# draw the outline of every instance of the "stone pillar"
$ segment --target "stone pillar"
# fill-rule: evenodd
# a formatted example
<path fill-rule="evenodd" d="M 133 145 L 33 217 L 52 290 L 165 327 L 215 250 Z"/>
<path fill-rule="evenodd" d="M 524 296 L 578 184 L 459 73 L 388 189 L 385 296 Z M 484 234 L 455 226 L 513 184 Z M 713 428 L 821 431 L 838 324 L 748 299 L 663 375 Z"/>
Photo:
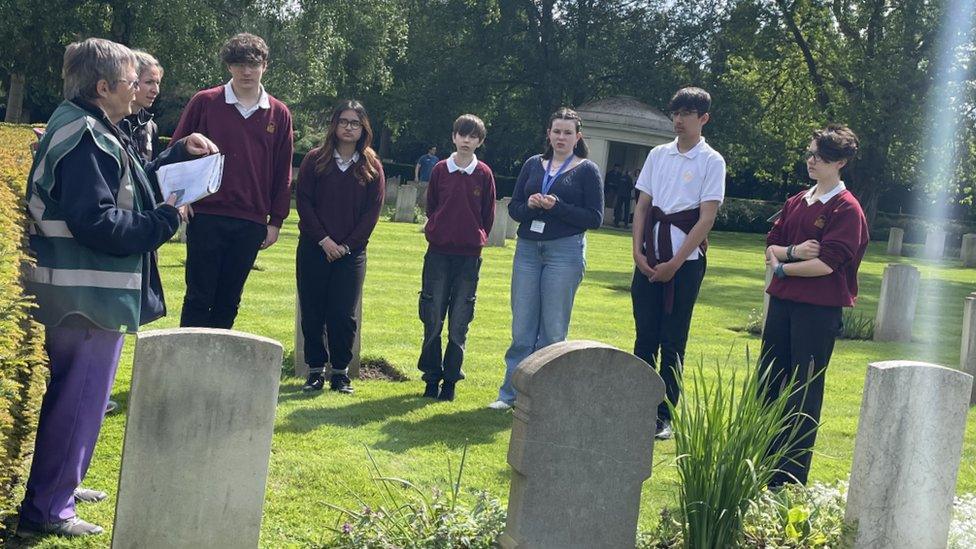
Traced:
<path fill-rule="evenodd" d="M 508 230 L 508 224 L 510 219 L 507 213 L 507 208 L 502 200 L 496 200 L 496 212 L 501 211 L 504 207 L 505 211 L 503 215 L 496 214 L 492 228 L 488 236 L 487 246 L 492 247 L 506 247 L 505 241 Z"/>
<path fill-rule="evenodd" d="M 904 237 L 904 230 L 896 227 L 890 228 L 887 250 L 887 255 L 901 256 Z"/>
<path fill-rule="evenodd" d="M 855 446 L 845 517 L 846 522 L 858 525 L 854 548 L 881 548 L 945 549 L 947 540 L 973 381 L 972 376 L 952 369 L 920 362 L 889 361 L 870 364 L 866 378 Z"/>
<path fill-rule="evenodd" d="M 632 355 L 601 343 L 586 341 L 561 342 L 535 352 L 520 364 L 512 380 L 518 393 L 508 455 L 512 473 L 506 530 L 498 540 L 503 548 L 547 549 L 634 548 L 642 484 L 651 474 L 657 406 L 664 399 L 664 385 L 659 375 L 646 363 Z"/>
<path fill-rule="evenodd" d="M 941 229 L 932 229 L 927 233 L 924 249 L 924 257 L 930 259 L 938 260 L 943 259 L 946 236 L 946 232 Z"/>
<path fill-rule="evenodd" d="M 905 264 L 889 264 L 884 271 L 880 297 L 875 322 L 874 341 L 910 341 L 911 339 L 920 282 L 920 273 L 915 267 Z"/>
<path fill-rule="evenodd" d="M 211 548 L 258 547 L 281 369 L 282 347 L 277 341 L 240 332 L 201 328 L 182 328 L 144 332 L 137 336 L 130 399 L 124 442 L 112 543 L 114 549 Z"/>
<path fill-rule="evenodd" d="M 411 184 L 400 185 L 397 193 L 396 206 L 396 211 L 394 217 L 394 222 L 404 222 L 411 223 L 415 222 L 415 208 L 417 201 L 418 186 Z"/>
<path fill-rule="evenodd" d="M 304 348 L 304 336 L 301 326 L 301 313 L 299 299 L 296 292 L 295 331 L 293 360 L 296 378 L 307 379 L 309 372 L 308 365 L 305 361 Z M 353 379 L 358 378 L 361 362 L 362 306 L 363 295 L 360 291 L 355 317 L 358 328 L 355 335 L 352 352 L 353 356 L 348 367 L 348 376 Z M 331 376 L 331 365 L 327 363 L 325 377 Z M 323 332 L 323 341 L 326 346 L 328 345 L 327 335 Z"/>
<path fill-rule="evenodd" d="M 605 207 L 604 212 L 602 224 L 604 226 L 613 226 L 614 212 L 612 207 Z"/>
<path fill-rule="evenodd" d="M 507 229 L 505 235 L 507 239 L 515 239 L 517 236 L 517 232 L 519 225 L 519 223 L 510 217 L 508 207 L 511 201 L 511 197 L 503 197 L 500 201 L 496 209 L 495 216 L 496 222 L 499 217 L 504 217 L 505 219 Z"/>
<path fill-rule="evenodd" d="M 960 370 L 970 375 L 976 376 L 976 291 L 965 298 L 961 342 Z M 970 405 L 976 405 L 976 391 L 975 389 L 970 399 Z"/>
<path fill-rule="evenodd" d="M 400 176 L 389 178 L 386 179 L 385 187 L 384 204 L 387 205 L 395 205 L 397 202 L 397 196 L 400 183 Z"/>
<path fill-rule="evenodd" d="M 963 267 L 976 267 L 976 233 L 969 233 L 962 236 L 960 256 Z"/>
<path fill-rule="evenodd" d="M 417 197 L 417 206 L 420 207 L 422 211 L 426 211 L 427 191 L 429 186 L 429 182 L 424 182 L 416 181 L 411 183 L 416 185 L 418 190 Z"/>

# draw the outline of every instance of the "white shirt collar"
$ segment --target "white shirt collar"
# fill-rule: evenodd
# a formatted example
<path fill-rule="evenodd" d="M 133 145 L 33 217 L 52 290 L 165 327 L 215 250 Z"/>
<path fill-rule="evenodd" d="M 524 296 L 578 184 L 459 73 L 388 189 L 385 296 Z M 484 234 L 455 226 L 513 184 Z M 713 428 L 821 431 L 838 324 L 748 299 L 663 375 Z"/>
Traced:
<path fill-rule="evenodd" d="M 351 158 L 347 160 L 344 160 L 337 150 L 333 150 L 333 157 L 335 160 L 336 164 L 342 172 L 348 171 L 346 170 L 358 161 L 360 157 L 358 151 L 355 151 Z"/>
<path fill-rule="evenodd" d="M 833 189 L 816 199 L 813 199 L 813 195 L 816 190 L 816 184 L 803 196 L 808 205 L 812 205 L 815 200 L 825 204 L 827 202 L 832 198 L 847 189 L 843 181 L 840 181 Z"/>
<path fill-rule="evenodd" d="M 224 86 L 225 103 L 242 107 L 238 98 L 232 88 L 231 81 L 228 81 Z M 257 108 L 266 109 L 270 109 L 270 102 L 269 97 L 262 84 L 260 87 L 261 91 L 258 102 L 255 106 Z M 254 108 L 249 110 L 255 110 Z"/>
<path fill-rule="evenodd" d="M 450 174 L 460 170 L 468 175 L 472 175 L 478 163 L 476 155 L 472 154 L 472 160 L 466 167 L 462 168 L 455 163 L 455 157 L 456 153 L 452 153 L 447 160 L 447 168 Z"/>
<path fill-rule="evenodd" d="M 669 153 L 673 155 L 680 155 L 690 159 L 694 159 L 704 147 L 706 143 L 705 138 L 702 136 L 697 144 L 687 152 L 681 153 L 678 147 L 678 138 L 676 138 L 671 143 Z"/>

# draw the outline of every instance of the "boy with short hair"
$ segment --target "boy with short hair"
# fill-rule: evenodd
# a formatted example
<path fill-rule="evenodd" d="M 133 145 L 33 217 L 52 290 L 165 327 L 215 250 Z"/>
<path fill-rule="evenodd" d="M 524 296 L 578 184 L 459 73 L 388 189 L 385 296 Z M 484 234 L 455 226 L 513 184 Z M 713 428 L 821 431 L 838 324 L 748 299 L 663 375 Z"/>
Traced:
<path fill-rule="evenodd" d="M 193 204 L 187 230 L 186 289 L 181 318 L 181 326 L 231 329 L 237 315 L 243 289 L 259 250 L 267 248 L 276 242 L 280 228 L 290 209 L 290 186 L 293 148 L 292 118 L 288 107 L 265 91 L 261 83 L 270 53 L 264 40 L 252 34 L 240 33 L 229 39 L 222 48 L 221 57 L 232 78 L 226 84 L 198 92 L 185 107 L 172 142 L 192 132 L 200 132 L 213 140 L 226 157 L 221 188 L 218 192 Z"/>
<path fill-rule="evenodd" d="M 456 150 L 448 159 L 438 162 L 432 170 L 427 193 L 427 221 L 425 232 L 429 245 L 424 261 L 418 316 L 424 324 L 424 339 L 418 366 L 427 385 L 423 396 L 448 401 L 454 400 L 456 382 L 465 377 L 461 369 L 468 326 L 473 318 L 481 260 L 480 256 L 494 222 L 495 206 L 495 184 L 490 167 L 476 158 L 475 151 L 484 141 L 486 134 L 485 124 L 475 115 L 464 114 L 454 122 L 452 137 Z M 446 315 L 448 319 L 448 344 L 442 358 L 441 349 L 441 333 Z"/>
<path fill-rule="evenodd" d="M 651 149 L 635 186 L 640 192 L 633 218 L 633 256 L 636 267 L 631 289 L 636 331 L 634 354 L 658 369 L 665 383 L 667 401 L 660 403 L 655 436 L 660 439 L 671 438 L 669 402 L 676 406 L 679 396 L 678 376 L 683 363 L 693 310 L 706 268 L 707 236 L 713 225 L 725 191 L 725 162 L 722 156 L 708 145 L 702 135 L 702 129 L 709 120 L 710 96 L 704 89 L 687 87 L 677 91 L 669 104 L 676 140 Z M 655 359 L 660 350 L 660 363 Z"/>

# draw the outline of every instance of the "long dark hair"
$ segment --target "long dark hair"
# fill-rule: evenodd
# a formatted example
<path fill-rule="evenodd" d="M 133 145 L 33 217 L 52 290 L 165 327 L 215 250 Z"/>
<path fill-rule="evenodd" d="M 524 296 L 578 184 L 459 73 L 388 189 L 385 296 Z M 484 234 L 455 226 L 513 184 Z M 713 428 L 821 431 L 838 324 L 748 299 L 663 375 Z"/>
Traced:
<path fill-rule="evenodd" d="M 367 112 L 362 104 L 355 100 L 342 100 L 337 103 L 332 112 L 330 123 L 315 165 L 315 174 L 326 175 L 332 172 L 336 165 L 334 157 L 334 153 L 336 146 L 336 134 L 339 119 L 342 113 L 348 110 L 355 111 L 362 126 L 362 133 L 356 144 L 356 150 L 360 156 L 359 160 L 354 164 L 354 172 L 358 182 L 362 185 L 374 180 L 378 174 L 377 166 L 379 162 L 377 154 L 371 147 L 373 133 Z"/>
<path fill-rule="evenodd" d="M 561 107 L 552 114 L 549 120 L 548 129 L 552 129 L 552 123 L 556 120 L 571 120 L 575 122 L 576 133 L 580 132 L 582 128 L 582 120 L 577 112 L 567 107 Z M 587 158 L 588 154 L 588 148 L 583 138 L 579 138 L 572 153 L 579 158 Z M 551 159 L 553 155 L 553 150 L 552 146 L 547 137 L 546 148 L 542 156 L 543 159 Z"/>

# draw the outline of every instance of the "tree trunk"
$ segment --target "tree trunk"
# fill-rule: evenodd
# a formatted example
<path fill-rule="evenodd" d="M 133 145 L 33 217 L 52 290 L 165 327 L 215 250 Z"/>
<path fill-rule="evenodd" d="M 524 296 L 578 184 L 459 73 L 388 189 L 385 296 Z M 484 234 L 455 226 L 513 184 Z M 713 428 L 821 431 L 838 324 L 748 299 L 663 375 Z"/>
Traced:
<path fill-rule="evenodd" d="M 7 108 L 4 122 L 10 123 L 18 123 L 26 121 L 23 112 L 23 106 L 25 91 L 25 75 L 22 73 L 12 73 L 10 76 L 10 81 L 7 99 Z"/>

